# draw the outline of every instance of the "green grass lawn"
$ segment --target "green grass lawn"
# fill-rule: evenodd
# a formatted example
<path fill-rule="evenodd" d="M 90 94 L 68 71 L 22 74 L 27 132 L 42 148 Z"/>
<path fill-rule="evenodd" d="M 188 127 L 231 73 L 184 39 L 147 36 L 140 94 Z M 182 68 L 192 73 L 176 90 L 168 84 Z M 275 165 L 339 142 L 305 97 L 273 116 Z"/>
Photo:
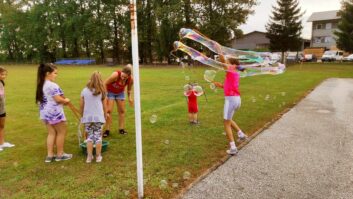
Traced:
<path fill-rule="evenodd" d="M 69 109 L 65 108 L 69 128 L 64 151 L 75 154 L 72 160 L 63 162 L 43 163 L 46 156 L 46 128 L 39 119 L 38 109 L 34 102 L 35 96 L 36 66 L 30 65 L 12 65 L 7 67 L 9 73 L 6 82 L 6 101 L 7 105 L 6 140 L 16 144 L 16 147 L 0 152 L 0 198 L 127 198 L 136 197 L 136 159 L 133 109 L 127 106 L 126 128 L 129 134 L 124 136 L 117 134 L 117 117 L 116 112 L 111 136 L 107 139 L 110 143 L 108 151 L 103 153 L 103 163 L 85 164 L 85 157 L 78 146 L 77 131 L 77 122 Z M 146 198 L 171 198 L 206 170 L 226 156 L 227 142 L 223 130 L 222 112 L 223 108 L 223 90 L 211 90 L 203 78 L 204 71 L 211 68 L 200 67 L 189 69 L 169 66 L 156 68 L 146 67 L 140 69 L 142 118 L 144 176 Z M 242 106 L 234 118 L 244 132 L 250 135 L 270 121 L 287 108 L 291 107 L 326 78 L 335 77 L 353 78 L 353 64 L 303 64 L 289 67 L 284 74 L 276 76 L 258 76 L 241 79 Z M 95 70 L 102 72 L 104 78 L 108 77 L 116 68 L 100 66 L 74 67 L 60 66 L 57 82 L 74 104 L 78 107 L 80 92 L 84 87 L 91 73 Z M 186 100 L 183 94 L 183 86 L 188 82 L 186 76 L 206 87 L 206 96 L 198 97 L 200 126 L 190 126 L 188 122 Z M 217 72 L 217 80 L 222 81 L 225 73 Z M 153 115 L 157 115 L 157 122 L 151 123 L 149 118 Z"/>

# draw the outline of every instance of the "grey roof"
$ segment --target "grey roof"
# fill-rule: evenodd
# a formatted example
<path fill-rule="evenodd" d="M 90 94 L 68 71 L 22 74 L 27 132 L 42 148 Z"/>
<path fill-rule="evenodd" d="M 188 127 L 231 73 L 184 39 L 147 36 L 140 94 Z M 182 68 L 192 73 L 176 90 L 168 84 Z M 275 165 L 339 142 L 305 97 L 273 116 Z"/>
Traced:
<path fill-rule="evenodd" d="M 312 14 L 307 21 L 308 22 L 319 21 L 328 20 L 339 19 L 342 17 L 338 16 L 338 14 L 339 10 L 334 10 L 332 11 L 316 12 L 312 13 Z"/>

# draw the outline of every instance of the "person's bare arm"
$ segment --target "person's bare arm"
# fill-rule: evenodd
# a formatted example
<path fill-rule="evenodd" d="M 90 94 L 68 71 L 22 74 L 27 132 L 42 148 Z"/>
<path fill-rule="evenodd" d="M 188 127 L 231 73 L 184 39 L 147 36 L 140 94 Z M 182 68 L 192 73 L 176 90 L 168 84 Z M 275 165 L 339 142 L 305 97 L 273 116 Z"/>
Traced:
<path fill-rule="evenodd" d="M 132 91 L 131 92 L 133 84 L 133 79 L 131 79 L 131 80 L 127 87 L 127 91 L 129 104 L 132 108 L 133 104 L 133 101 L 131 93 Z"/>
<path fill-rule="evenodd" d="M 52 97 L 54 98 L 54 99 L 57 103 L 61 104 L 65 104 L 64 105 L 70 102 L 70 99 L 67 98 L 60 95 L 56 95 Z"/>
<path fill-rule="evenodd" d="M 109 78 L 104 81 L 104 84 L 107 85 L 111 84 L 112 83 L 117 80 L 118 74 L 118 72 L 113 72 Z"/>
<path fill-rule="evenodd" d="M 84 98 L 82 95 L 80 98 L 80 112 L 81 116 L 83 116 L 84 106 Z"/>

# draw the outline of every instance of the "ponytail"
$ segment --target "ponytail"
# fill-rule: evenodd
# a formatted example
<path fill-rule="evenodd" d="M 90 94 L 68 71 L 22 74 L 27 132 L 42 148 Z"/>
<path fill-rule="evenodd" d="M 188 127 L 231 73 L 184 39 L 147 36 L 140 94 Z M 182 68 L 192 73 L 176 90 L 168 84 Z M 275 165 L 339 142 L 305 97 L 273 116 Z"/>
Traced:
<path fill-rule="evenodd" d="M 36 97 L 36 103 L 42 103 L 43 101 L 43 97 L 44 93 L 43 92 L 43 88 L 45 80 L 46 74 L 49 73 L 53 72 L 53 71 L 58 68 L 53 64 L 47 64 L 41 63 L 38 68 L 37 75 L 37 80 Z"/>

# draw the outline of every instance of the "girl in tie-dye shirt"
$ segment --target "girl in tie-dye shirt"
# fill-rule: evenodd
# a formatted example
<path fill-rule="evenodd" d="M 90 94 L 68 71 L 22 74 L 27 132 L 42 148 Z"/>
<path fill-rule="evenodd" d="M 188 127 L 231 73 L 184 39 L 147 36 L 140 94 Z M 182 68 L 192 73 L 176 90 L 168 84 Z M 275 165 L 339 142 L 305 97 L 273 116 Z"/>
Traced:
<path fill-rule="evenodd" d="M 47 144 L 47 156 L 45 160 L 48 163 L 54 161 L 52 160 L 58 161 L 67 160 L 72 158 L 72 154 L 68 154 L 64 153 L 64 142 L 67 129 L 66 118 L 63 109 L 63 105 L 67 104 L 71 101 L 69 99 L 63 96 L 63 92 L 58 85 L 54 82 L 56 78 L 57 74 L 57 67 L 52 64 L 41 64 L 38 68 L 37 81 L 36 99 L 36 103 L 39 104 L 40 114 L 40 118 L 44 123 L 48 131 Z M 56 145 L 57 152 L 56 153 L 56 158 L 54 155 L 54 145 Z"/>

